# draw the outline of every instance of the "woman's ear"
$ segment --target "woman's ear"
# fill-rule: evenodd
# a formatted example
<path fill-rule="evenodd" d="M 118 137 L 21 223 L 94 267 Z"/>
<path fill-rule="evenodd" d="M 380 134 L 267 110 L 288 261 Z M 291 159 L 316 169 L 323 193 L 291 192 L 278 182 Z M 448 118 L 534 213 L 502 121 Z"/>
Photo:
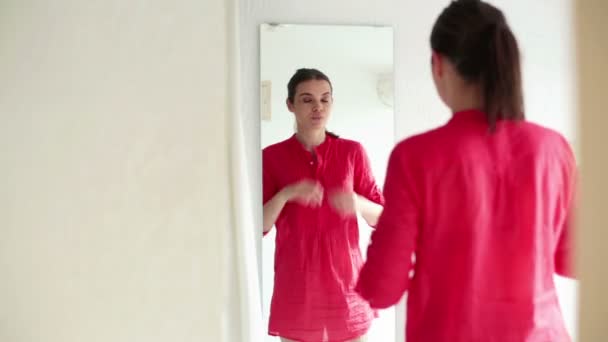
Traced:
<path fill-rule="evenodd" d="M 286 99 L 286 103 L 287 107 L 290 112 L 295 113 L 295 109 L 293 103 L 288 99 L 290 98 Z"/>
<path fill-rule="evenodd" d="M 440 78 L 443 77 L 444 71 L 443 58 L 444 57 L 435 51 L 432 51 L 431 61 L 433 74 L 436 78 Z"/>

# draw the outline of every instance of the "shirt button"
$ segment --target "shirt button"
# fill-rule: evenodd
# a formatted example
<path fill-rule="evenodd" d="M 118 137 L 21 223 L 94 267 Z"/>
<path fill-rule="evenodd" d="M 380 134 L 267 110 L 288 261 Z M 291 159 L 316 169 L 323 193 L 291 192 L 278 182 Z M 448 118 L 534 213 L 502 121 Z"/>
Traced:
<path fill-rule="evenodd" d="M 310 161 L 310 165 L 313 165 L 315 163 L 312 161 Z"/>

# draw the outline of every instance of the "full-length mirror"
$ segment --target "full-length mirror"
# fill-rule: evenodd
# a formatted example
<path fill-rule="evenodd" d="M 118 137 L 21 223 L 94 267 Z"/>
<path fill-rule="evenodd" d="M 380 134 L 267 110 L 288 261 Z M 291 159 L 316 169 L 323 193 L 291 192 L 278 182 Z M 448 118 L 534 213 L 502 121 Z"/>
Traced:
<path fill-rule="evenodd" d="M 268 330 L 267 340 L 348 341 L 391 342 L 395 340 L 395 309 L 373 311 L 355 292 L 358 271 L 363 262 L 370 235 L 383 203 L 381 191 L 388 157 L 394 144 L 393 77 L 393 32 L 391 27 L 266 24 L 260 26 L 260 86 L 261 140 L 263 151 L 264 232 L 262 258 L 263 309 Z"/>

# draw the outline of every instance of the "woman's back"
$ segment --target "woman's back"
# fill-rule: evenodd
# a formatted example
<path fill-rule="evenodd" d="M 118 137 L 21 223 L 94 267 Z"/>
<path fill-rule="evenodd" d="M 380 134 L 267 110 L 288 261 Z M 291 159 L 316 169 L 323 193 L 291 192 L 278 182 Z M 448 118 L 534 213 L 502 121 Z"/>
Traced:
<path fill-rule="evenodd" d="M 409 283 L 407 341 L 511 341 L 515 342 L 568 341 L 553 282 L 555 271 L 568 275 L 569 245 L 564 235 L 572 199 L 575 164 L 570 148 L 560 134 L 524 121 L 498 121 L 495 132 L 489 132 L 484 114 L 476 110 L 456 113 L 448 124 L 438 129 L 406 140 L 397 146 L 391 158 L 393 169 L 408 170 L 402 175 L 388 175 L 386 179 L 409 179 L 410 187 L 386 184 L 385 194 L 387 205 L 379 225 L 381 229 L 373 237 L 371 250 L 394 249 L 396 243 L 408 250 L 409 242 L 415 235 L 416 271 Z M 398 256 L 365 271 L 379 274 L 402 272 L 409 267 L 409 261 Z M 390 301 L 399 287 L 385 288 L 386 298 L 375 298 L 377 302 Z M 407 279 L 397 274 L 390 282 L 406 288 Z M 404 201 L 411 202 L 404 214 Z M 364 278 L 374 278 L 371 273 Z M 402 203 L 394 207 L 390 203 Z"/>

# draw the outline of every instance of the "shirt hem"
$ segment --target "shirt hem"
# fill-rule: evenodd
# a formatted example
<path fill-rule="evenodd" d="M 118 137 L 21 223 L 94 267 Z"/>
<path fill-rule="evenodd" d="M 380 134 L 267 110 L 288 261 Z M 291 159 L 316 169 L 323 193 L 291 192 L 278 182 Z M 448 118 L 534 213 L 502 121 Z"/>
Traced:
<path fill-rule="evenodd" d="M 323 341 L 326 342 L 347 342 L 361 337 L 365 335 L 369 330 L 369 328 L 367 328 L 360 331 L 356 332 L 351 336 L 347 336 L 346 339 L 337 340 Z M 268 335 L 277 337 L 284 338 L 296 341 L 304 341 L 300 338 L 293 336 L 285 335 L 280 332 L 274 331 L 268 331 Z M 307 342 L 309 341 L 305 341 L 303 342 Z"/>

